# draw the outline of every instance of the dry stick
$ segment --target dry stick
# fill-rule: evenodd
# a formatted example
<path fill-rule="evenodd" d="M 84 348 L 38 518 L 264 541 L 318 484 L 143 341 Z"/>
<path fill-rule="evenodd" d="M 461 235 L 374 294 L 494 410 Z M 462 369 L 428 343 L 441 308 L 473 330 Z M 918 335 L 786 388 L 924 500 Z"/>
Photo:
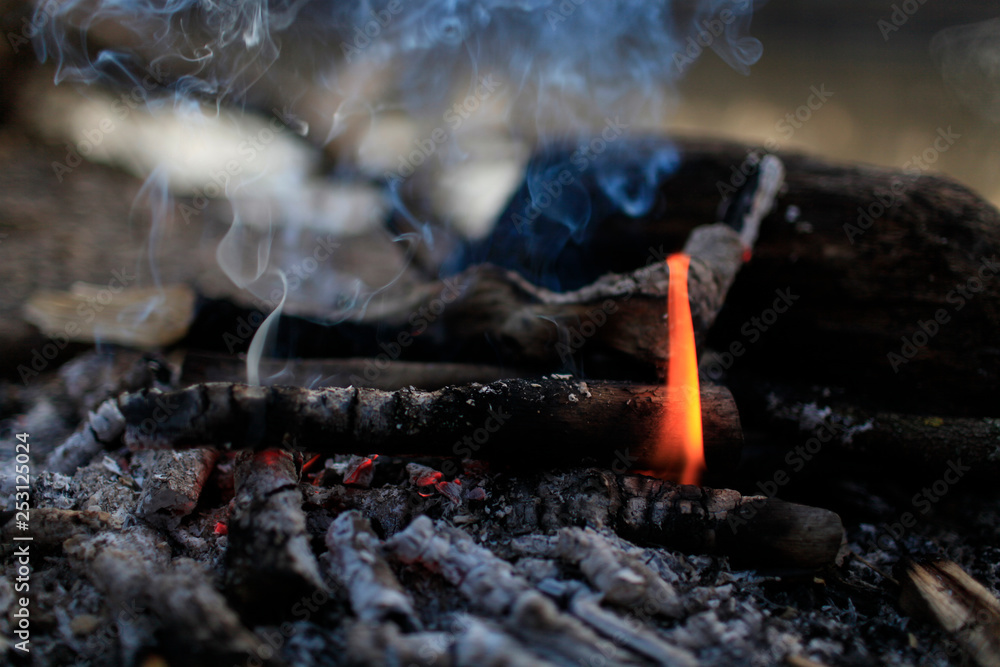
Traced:
<path fill-rule="evenodd" d="M 277 445 L 315 453 L 380 453 L 388 455 L 461 456 L 521 465 L 571 465 L 589 459 L 609 467 L 640 467 L 653 461 L 665 409 L 671 402 L 687 400 L 663 387 L 604 382 L 585 382 L 553 377 L 534 380 L 511 380 L 447 388 L 433 392 L 404 389 L 394 392 L 353 388 L 308 389 L 211 383 L 173 392 L 144 391 L 120 396 L 114 404 L 124 425 L 124 440 L 129 446 L 151 448 L 179 448 L 215 445 L 239 450 Z M 731 394 L 723 387 L 705 386 L 700 391 L 706 458 L 710 469 L 727 469 L 738 463 L 742 438 L 739 416 Z M 81 437 L 100 431 L 105 442 L 113 429 L 84 426 Z"/>
<path fill-rule="evenodd" d="M 301 506 L 302 499 L 298 487 L 298 472 L 293 453 L 271 449 L 258 452 L 242 452 L 237 458 L 234 475 L 236 493 L 228 528 L 226 585 L 232 597 L 240 602 L 240 611 L 246 617 L 254 619 L 276 619 L 288 614 L 296 601 L 319 590 L 326 590 L 306 533 L 306 518 Z"/>
<path fill-rule="evenodd" d="M 981 667 L 1000 667 L 1000 603 L 994 595 L 952 561 L 941 561 L 929 563 L 918 563 L 909 561 L 903 564 L 901 605 L 908 613 L 922 615 L 930 618 L 954 637 L 965 652 Z"/>

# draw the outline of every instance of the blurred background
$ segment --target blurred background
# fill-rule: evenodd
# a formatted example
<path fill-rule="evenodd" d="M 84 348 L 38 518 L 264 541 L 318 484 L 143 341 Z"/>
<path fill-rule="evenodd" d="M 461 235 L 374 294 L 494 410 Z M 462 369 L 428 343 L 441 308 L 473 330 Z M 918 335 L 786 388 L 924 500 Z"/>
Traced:
<path fill-rule="evenodd" d="M 23 319 L 23 303 L 40 289 L 65 289 L 76 280 L 105 284 L 113 267 L 128 266 L 137 273 L 130 286 L 160 289 L 134 322 L 163 307 L 163 285 L 187 283 L 202 296 L 225 298 L 268 314 L 281 304 L 285 312 L 336 320 L 360 315 L 390 288 L 404 290 L 435 275 L 462 244 L 485 237 L 525 176 L 525 167 L 538 144 L 649 134 L 733 139 L 773 150 L 808 152 L 824 159 L 873 163 L 919 173 L 942 172 L 1000 205 L 1000 8 L 989 2 L 746 0 L 685 0 L 667 3 L 524 0 L 329 3 L 316 0 L 138 2 L 134 0 L 0 0 L 0 254 L 5 261 L 0 288 L 0 337 L 16 367 L 41 339 Z M 668 173 L 677 160 L 663 149 L 643 169 L 650 183 Z M 621 173 L 603 180 L 612 190 Z"/>
<path fill-rule="evenodd" d="M 1000 9 L 994 3 L 854 0 L 835 3 L 775 0 L 751 4 L 753 19 L 742 31 L 760 40 L 760 59 L 746 69 L 706 48 L 686 51 L 677 72 L 648 66 L 650 78 L 667 71 L 678 87 L 647 107 L 642 124 L 682 134 L 733 138 L 755 144 L 771 140 L 779 150 L 805 150 L 826 157 L 900 167 L 933 144 L 939 128 L 950 128 L 961 137 L 929 166 L 969 185 L 994 202 L 1000 201 Z M 82 141 L 84 130 L 97 128 L 103 112 L 93 89 L 74 85 L 73 79 L 96 83 L 113 99 L 109 86 L 141 82 L 142 65 L 120 61 L 119 71 L 92 60 L 98 53 L 138 53 L 172 76 L 191 79 L 191 91 L 197 96 L 199 78 L 218 84 L 218 71 L 243 73 L 203 98 L 210 100 L 221 88 L 224 100 L 265 116 L 270 107 L 287 109 L 308 131 L 308 142 L 332 155 L 369 162 L 375 169 L 400 165 L 394 159 L 420 135 L 411 118 L 433 108 L 436 122 L 443 100 L 431 98 L 447 88 L 440 80 L 460 81 L 475 53 L 446 49 L 433 60 L 420 60 L 408 74 L 411 90 L 389 80 L 392 70 L 411 60 L 412 50 L 377 56 L 379 34 L 370 46 L 352 32 L 384 4 L 353 3 L 357 11 L 325 12 L 323 21 L 313 20 L 325 3 L 261 3 L 279 17 L 282 10 L 299 21 L 289 29 L 274 18 L 268 27 L 287 36 L 270 51 L 259 47 L 246 62 L 215 53 L 208 68 L 194 76 L 183 75 L 167 54 L 181 52 L 175 41 L 162 40 L 163 25 L 151 26 L 148 40 L 139 40 L 122 27 L 135 20 L 128 2 L 79 2 L 49 0 L 32 19 L 30 2 L 3 0 L 0 9 L 5 37 L 1 52 L 0 118 L 35 140 L 57 145 Z M 135 145 L 137 129 L 112 138 L 87 159 L 116 163 L 144 177 L 160 162 L 205 158 L 204 136 L 191 132 L 192 117 L 183 118 L 184 134 L 161 115 L 161 128 L 144 134 L 148 141 L 162 140 L 147 156 Z M 472 120 L 480 137 L 483 126 L 517 125 L 516 139 L 529 139 L 544 123 L 541 110 L 527 120 L 500 102 L 493 116 L 477 112 Z M 464 38 L 459 26 L 421 24 L 406 39 L 426 39 L 453 46 Z M 282 170 L 315 170 L 317 165 L 290 149 L 276 158 Z M 89 36 L 84 60 L 102 75 L 84 72 L 72 58 L 83 33 Z M 551 23 L 561 4 L 538 2 L 538 21 Z M 178 175 L 176 190 L 190 190 L 200 175 Z M 57 38 L 48 33 L 57 19 L 73 25 Z M 217 5 L 231 12 L 258 5 L 251 2 Z M 509 99 L 515 82 L 505 81 L 497 97 Z M 597 51 L 592 60 L 614 62 L 614 54 Z M 47 48 L 46 63 L 37 63 L 36 51 L 41 43 Z M 498 152 L 495 136 L 475 142 Z M 501 169 L 489 174 L 499 180 L 516 180 Z M 571 126 L 580 119 L 558 118 L 554 125 Z M 197 30 L 192 32 L 190 53 L 198 53 Z M 830 94 L 817 105 L 814 88 Z M 66 54 L 52 47 L 57 40 L 67 44 Z M 449 86 L 458 101 L 465 88 Z M 726 3 L 701 2 L 716 10 Z M 55 69 L 64 55 L 67 67 Z M 579 41 L 558 48 L 579 48 Z M 643 24 L 626 25 L 633 33 Z M 224 48 L 240 50 L 237 42 Z"/>
<path fill-rule="evenodd" d="M 987 2 L 918 3 L 860 0 L 833 3 L 802 0 L 771 0 L 755 11 L 752 33 L 764 44 L 763 55 L 748 76 L 742 76 L 710 56 L 699 60 L 680 86 L 681 102 L 678 114 L 668 126 L 678 133 L 729 137 L 753 143 L 774 139 L 782 149 L 800 150 L 834 159 L 859 161 L 899 168 L 933 144 L 939 128 L 950 128 L 962 136 L 929 168 L 948 174 L 1000 205 L 1000 6 Z M 807 102 L 813 86 L 824 87 L 833 95 L 789 136 L 785 118 Z"/>

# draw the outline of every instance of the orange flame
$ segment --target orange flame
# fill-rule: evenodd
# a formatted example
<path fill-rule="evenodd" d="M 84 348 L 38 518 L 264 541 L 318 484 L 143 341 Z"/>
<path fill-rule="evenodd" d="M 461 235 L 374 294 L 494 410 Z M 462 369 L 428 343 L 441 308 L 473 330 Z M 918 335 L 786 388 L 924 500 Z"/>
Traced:
<path fill-rule="evenodd" d="M 677 479 L 683 484 L 698 484 L 705 467 L 697 353 L 688 293 L 688 280 L 689 256 L 677 252 L 666 259 L 669 269 L 668 306 L 668 330 L 670 357 L 667 372 L 667 402 L 657 448 L 654 475 Z"/>

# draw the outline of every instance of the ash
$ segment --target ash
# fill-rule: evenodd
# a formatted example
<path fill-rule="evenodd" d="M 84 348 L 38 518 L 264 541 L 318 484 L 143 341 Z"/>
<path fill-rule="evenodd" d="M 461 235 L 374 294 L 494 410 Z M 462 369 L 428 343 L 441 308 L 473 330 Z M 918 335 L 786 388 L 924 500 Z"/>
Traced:
<path fill-rule="evenodd" d="M 122 448 L 99 452 L 70 476 L 44 469 L 48 453 L 105 397 L 165 380 L 149 358 L 134 359 L 124 382 L 100 380 L 114 375 L 81 371 L 123 362 L 117 356 L 83 356 L 50 377 L 43 392 L 2 386 L 4 443 L 20 432 L 32 433 L 31 656 L 13 649 L 16 564 L 8 556 L 0 586 L 0 650 L 8 664 L 61 665 L 261 664 L 316 665 L 365 664 L 582 664 L 769 665 L 806 658 L 825 665 L 949 665 L 962 660 L 958 645 L 928 621 L 903 613 L 893 567 L 904 557 L 951 558 L 996 595 L 1000 579 L 1000 501 L 973 480 L 949 490 L 914 526 L 897 532 L 892 526 L 905 511 L 913 511 L 911 494 L 890 476 L 862 473 L 806 478 L 787 497 L 837 510 L 844 520 L 848 539 L 840 563 L 815 571 L 743 570 L 724 556 L 687 554 L 621 538 L 577 504 L 551 517 L 538 489 L 576 489 L 595 494 L 577 481 L 601 471 L 578 469 L 518 472 L 462 461 L 454 478 L 437 472 L 456 469 L 452 461 L 379 457 L 370 463 L 344 456 L 306 465 L 293 460 L 269 473 L 269 488 L 244 508 L 237 488 L 247 488 L 246 462 L 233 454 L 135 452 Z M 10 557 L 14 488 L 12 449 L 4 447 L 1 482 L 7 499 L 3 547 Z M 301 536 L 304 555 L 288 546 Z"/>

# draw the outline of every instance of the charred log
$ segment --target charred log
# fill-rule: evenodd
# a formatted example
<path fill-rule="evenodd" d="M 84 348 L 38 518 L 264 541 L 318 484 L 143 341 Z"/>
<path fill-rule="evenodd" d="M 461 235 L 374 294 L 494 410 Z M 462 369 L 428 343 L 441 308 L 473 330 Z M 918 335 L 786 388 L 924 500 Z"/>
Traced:
<path fill-rule="evenodd" d="M 511 380 L 432 391 L 402 390 L 395 392 L 353 388 L 306 389 L 290 387 L 258 387 L 219 383 L 200 385 L 176 392 L 144 392 L 124 395 L 98 410 L 99 423 L 87 424 L 74 438 L 106 442 L 122 431 L 127 445 L 143 448 L 228 447 L 235 449 L 262 448 L 278 443 L 304 452 L 455 456 L 534 466 L 590 460 L 620 467 L 622 459 L 640 467 L 653 462 L 664 411 L 671 402 L 690 400 L 663 387 L 576 381 L 561 376 L 537 380 Z M 705 385 L 700 392 L 707 466 L 724 470 L 738 463 L 742 435 L 735 406 L 726 388 Z M 106 423 L 105 413 L 116 415 L 119 432 Z"/>

